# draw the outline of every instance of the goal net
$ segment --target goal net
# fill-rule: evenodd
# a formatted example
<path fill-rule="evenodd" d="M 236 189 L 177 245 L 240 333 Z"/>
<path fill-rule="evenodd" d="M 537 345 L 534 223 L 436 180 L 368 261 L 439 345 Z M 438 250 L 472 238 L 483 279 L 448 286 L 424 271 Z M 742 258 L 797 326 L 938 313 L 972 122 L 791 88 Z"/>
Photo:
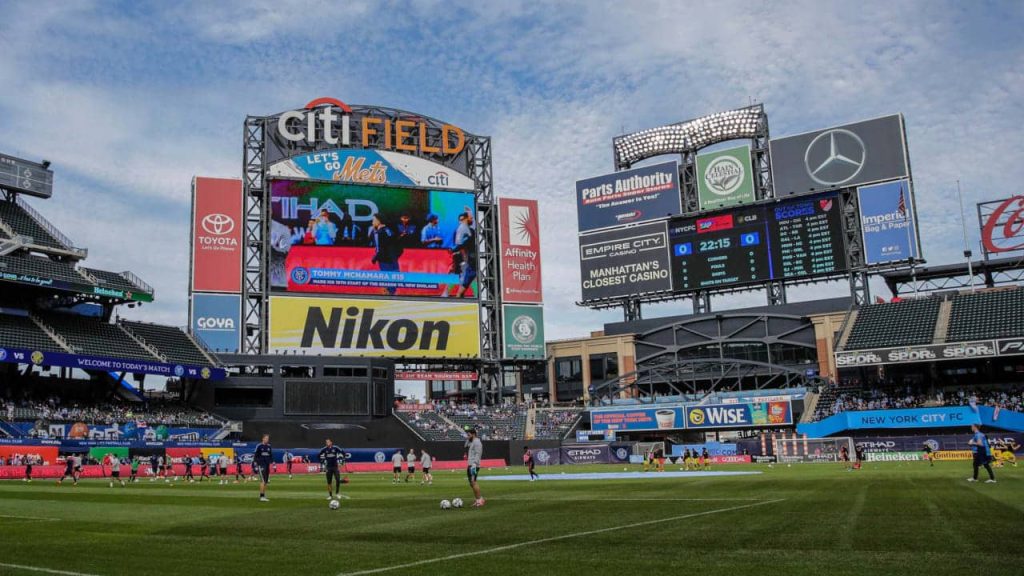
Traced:
<path fill-rule="evenodd" d="M 773 446 L 774 454 L 779 462 L 840 462 L 842 447 L 846 447 L 851 460 L 855 458 L 854 443 L 851 437 L 812 438 L 800 437 L 776 439 Z"/>
<path fill-rule="evenodd" d="M 639 456 L 643 459 L 650 452 L 660 450 L 661 454 L 667 456 L 665 452 L 665 442 L 638 442 L 633 445 L 632 452 L 633 456 Z"/>

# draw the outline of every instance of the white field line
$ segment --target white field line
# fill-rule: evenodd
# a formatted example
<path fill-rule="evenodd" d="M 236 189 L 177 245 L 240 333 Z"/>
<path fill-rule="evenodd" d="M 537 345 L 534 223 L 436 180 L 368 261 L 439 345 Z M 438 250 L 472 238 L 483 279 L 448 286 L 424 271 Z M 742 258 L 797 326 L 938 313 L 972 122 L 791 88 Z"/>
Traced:
<path fill-rule="evenodd" d="M 505 545 L 481 550 L 450 555 L 436 558 L 347 573 L 341 573 L 337 576 L 361 576 L 405 569 L 430 564 L 505 551 L 523 547 L 622 530 L 649 526 L 719 513 L 732 511 L 781 502 L 786 499 L 777 499 L 748 504 L 681 515 L 665 518 L 585 531 Z"/>
<path fill-rule="evenodd" d="M 69 571 L 58 570 L 39 567 L 6 563 L 0 563 L 0 567 L 11 568 L 26 571 L 37 572 L 49 574 L 53 574 L 67 576 L 97 576 L 92 574 Z"/>
<path fill-rule="evenodd" d="M 59 521 L 62 519 L 56 518 L 41 517 L 14 515 L 0 514 L 0 518 L 17 519 L 21 520 L 40 521 Z"/>

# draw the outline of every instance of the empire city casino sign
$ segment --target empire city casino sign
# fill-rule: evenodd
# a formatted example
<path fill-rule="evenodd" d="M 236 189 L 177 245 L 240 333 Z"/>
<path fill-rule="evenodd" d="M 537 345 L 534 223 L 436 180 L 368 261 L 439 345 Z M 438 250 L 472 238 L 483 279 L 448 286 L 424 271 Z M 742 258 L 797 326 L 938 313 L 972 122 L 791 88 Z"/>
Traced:
<path fill-rule="evenodd" d="M 373 148 L 406 152 L 452 156 L 459 154 L 465 147 L 465 134 L 462 129 L 450 124 L 441 124 L 440 129 L 440 141 L 431 142 L 428 123 L 422 120 L 391 118 L 373 115 L 363 115 L 357 119 L 361 148 Z M 354 127 L 352 107 L 336 98 L 322 97 L 308 102 L 303 109 L 284 112 L 278 117 L 277 128 L 279 136 L 292 143 L 307 142 L 314 145 L 318 142 L 346 147 L 353 146 Z"/>

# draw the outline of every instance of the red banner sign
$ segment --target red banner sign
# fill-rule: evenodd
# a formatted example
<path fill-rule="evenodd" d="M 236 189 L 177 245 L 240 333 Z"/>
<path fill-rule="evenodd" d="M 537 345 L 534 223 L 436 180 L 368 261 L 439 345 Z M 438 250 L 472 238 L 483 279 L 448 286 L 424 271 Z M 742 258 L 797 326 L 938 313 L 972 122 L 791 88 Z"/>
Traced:
<path fill-rule="evenodd" d="M 477 371 L 395 371 L 395 380 L 410 381 L 417 381 L 421 380 L 430 381 L 454 381 L 458 380 L 473 381 L 479 380 Z"/>
<path fill-rule="evenodd" d="M 193 185 L 192 259 L 192 290 L 198 292 L 240 293 L 242 285 L 242 270 L 244 213 L 242 184 L 241 180 L 195 177 Z"/>
<path fill-rule="evenodd" d="M 536 200 L 499 198 L 500 234 L 502 301 L 506 303 L 539 303 L 543 301 L 542 290 L 538 207 Z"/>
<path fill-rule="evenodd" d="M 982 203 L 979 207 L 979 214 L 982 219 L 981 239 L 986 253 L 997 253 L 1024 250 L 1024 195 L 1019 195 L 1000 201 Z M 985 207 L 987 214 L 980 213 Z"/>

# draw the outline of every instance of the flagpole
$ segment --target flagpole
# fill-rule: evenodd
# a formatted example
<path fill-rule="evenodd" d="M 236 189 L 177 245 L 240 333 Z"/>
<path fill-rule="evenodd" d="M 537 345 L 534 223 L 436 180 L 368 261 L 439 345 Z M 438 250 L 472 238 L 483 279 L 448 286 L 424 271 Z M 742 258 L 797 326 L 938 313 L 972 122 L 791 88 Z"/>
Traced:
<path fill-rule="evenodd" d="M 909 198 L 909 179 L 908 182 L 908 190 L 902 190 L 902 184 L 900 185 L 904 208 L 903 215 L 906 227 L 910 265 L 911 267 L 911 278 L 915 297 L 919 295 L 918 287 L 916 279 L 916 253 L 915 246 L 912 239 L 910 215 L 911 211 L 907 201 Z"/>
<path fill-rule="evenodd" d="M 975 292 L 975 281 L 973 272 L 972 253 L 969 246 L 967 232 L 963 201 L 960 180 L 957 178 L 957 189 L 960 212 L 964 249 L 964 255 L 967 261 L 967 265 L 970 283 L 971 291 Z"/>

